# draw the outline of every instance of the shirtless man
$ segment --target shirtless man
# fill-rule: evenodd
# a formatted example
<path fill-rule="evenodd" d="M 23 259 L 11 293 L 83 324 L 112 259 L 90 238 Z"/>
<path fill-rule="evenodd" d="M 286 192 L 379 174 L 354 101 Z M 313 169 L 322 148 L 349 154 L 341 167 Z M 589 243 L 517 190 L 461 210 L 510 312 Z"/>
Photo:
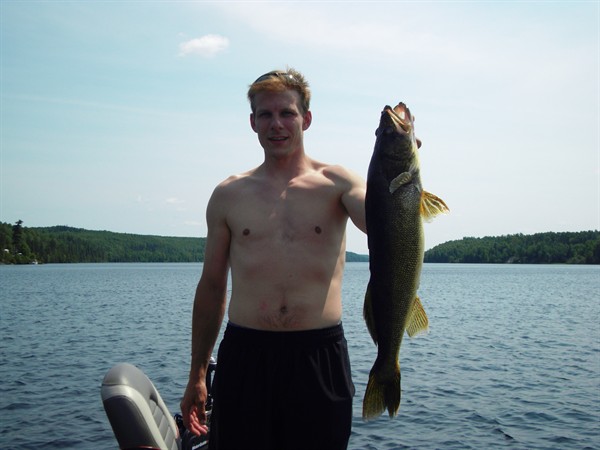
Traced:
<path fill-rule="evenodd" d="M 350 434 L 354 388 L 351 379 L 347 348 L 341 324 L 342 309 L 341 288 L 345 257 L 345 234 L 348 217 L 360 229 L 366 233 L 364 205 L 365 182 L 342 167 L 324 164 L 309 158 L 304 151 L 303 134 L 311 125 L 310 92 L 302 74 L 292 69 L 264 74 L 251 85 L 248 94 L 252 110 L 250 122 L 264 151 L 264 162 L 253 170 L 225 179 L 213 192 L 206 212 L 208 229 L 203 270 L 195 295 L 192 324 L 192 351 L 190 377 L 181 405 L 185 426 L 195 434 L 207 434 L 204 404 L 207 397 L 205 375 L 225 312 L 228 271 L 231 267 L 232 289 L 228 314 L 229 321 L 218 354 L 218 369 L 214 384 L 214 404 L 211 422 L 210 449 L 245 449 L 278 450 L 308 448 L 333 450 L 346 448 Z"/>

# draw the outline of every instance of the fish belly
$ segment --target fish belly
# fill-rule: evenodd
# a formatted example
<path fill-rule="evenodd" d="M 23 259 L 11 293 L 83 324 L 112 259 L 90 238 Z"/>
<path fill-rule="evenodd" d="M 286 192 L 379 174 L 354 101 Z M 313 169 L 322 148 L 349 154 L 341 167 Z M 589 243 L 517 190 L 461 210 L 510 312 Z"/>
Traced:
<path fill-rule="evenodd" d="M 423 255 L 423 234 L 418 202 L 411 198 L 419 193 L 410 186 L 401 192 L 396 192 L 394 196 L 387 195 L 387 203 L 382 202 L 381 197 L 369 200 L 369 190 L 367 198 L 367 225 L 369 240 L 370 268 L 371 274 L 365 302 L 365 318 L 370 332 L 378 347 L 377 358 L 370 373 L 368 386 L 363 403 L 363 416 L 366 420 L 379 416 L 386 408 L 390 416 L 396 415 L 400 404 L 400 369 L 398 359 L 399 351 L 408 318 L 415 300 L 419 281 Z"/>

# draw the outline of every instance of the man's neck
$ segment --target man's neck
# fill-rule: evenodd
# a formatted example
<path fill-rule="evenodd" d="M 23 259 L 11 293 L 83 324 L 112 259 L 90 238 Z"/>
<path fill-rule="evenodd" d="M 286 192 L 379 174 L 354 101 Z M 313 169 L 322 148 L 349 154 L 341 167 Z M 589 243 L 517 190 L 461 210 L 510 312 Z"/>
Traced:
<path fill-rule="evenodd" d="M 265 174 L 271 178 L 289 181 L 311 169 L 313 165 L 311 159 L 306 156 L 302 149 L 292 155 L 278 158 L 274 157 L 266 157 L 262 167 Z"/>

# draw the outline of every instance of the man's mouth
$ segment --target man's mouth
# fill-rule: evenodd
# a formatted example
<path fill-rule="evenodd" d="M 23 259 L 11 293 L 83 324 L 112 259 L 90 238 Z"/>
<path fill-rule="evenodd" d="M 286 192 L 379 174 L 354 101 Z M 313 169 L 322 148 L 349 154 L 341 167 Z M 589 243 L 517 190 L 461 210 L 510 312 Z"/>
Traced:
<path fill-rule="evenodd" d="M 276 136 L 268 138 L 272 141 L 284 141 L 288 139 L 288 137 L 284 136 Z"/>

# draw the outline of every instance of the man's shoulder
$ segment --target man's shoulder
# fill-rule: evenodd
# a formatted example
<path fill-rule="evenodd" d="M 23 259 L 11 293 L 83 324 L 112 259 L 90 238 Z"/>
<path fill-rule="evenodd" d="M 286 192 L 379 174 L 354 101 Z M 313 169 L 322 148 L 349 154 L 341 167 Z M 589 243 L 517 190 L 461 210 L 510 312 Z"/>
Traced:
<path fill-rule="evenodd" d="M 231 175 L 219 183 L 213 190 L 209 203 L 209 207 L 227 210 L 229 204 L 239 201 L 239 195 L 243 195 L 245 185 L 247 185 L 247 180 L 249 179 L 251 170 L 248 172 L 232 175 Z"/>
<path fill-rule="evenodd" d="M 345 186 L 350 186 L 362 183 L 362 179 L 355 173 L 343 166 L 338 164 L 323 164 L 320 170 L 324 176 L 332 181 L 337 184 L 341 184 Z"/>
<path fill-rule="evenodd" d="M 342 166 L 338 164 L 332 164 L 308 158 L 313 171 L 322 175 L 329 178 L 331 177 L 344 178 L 348 171 Z"/>
<path fill-rule="evenodd" d="M 256 170 L 257 169 L 251 169 L 249 171 L 237 174 L 234 174 L 229 176 L 218 184 L 215 189 L 216 192 L 225 192 L 234 190 L 238 190 L 238 189 L 251 181 Z"/>

